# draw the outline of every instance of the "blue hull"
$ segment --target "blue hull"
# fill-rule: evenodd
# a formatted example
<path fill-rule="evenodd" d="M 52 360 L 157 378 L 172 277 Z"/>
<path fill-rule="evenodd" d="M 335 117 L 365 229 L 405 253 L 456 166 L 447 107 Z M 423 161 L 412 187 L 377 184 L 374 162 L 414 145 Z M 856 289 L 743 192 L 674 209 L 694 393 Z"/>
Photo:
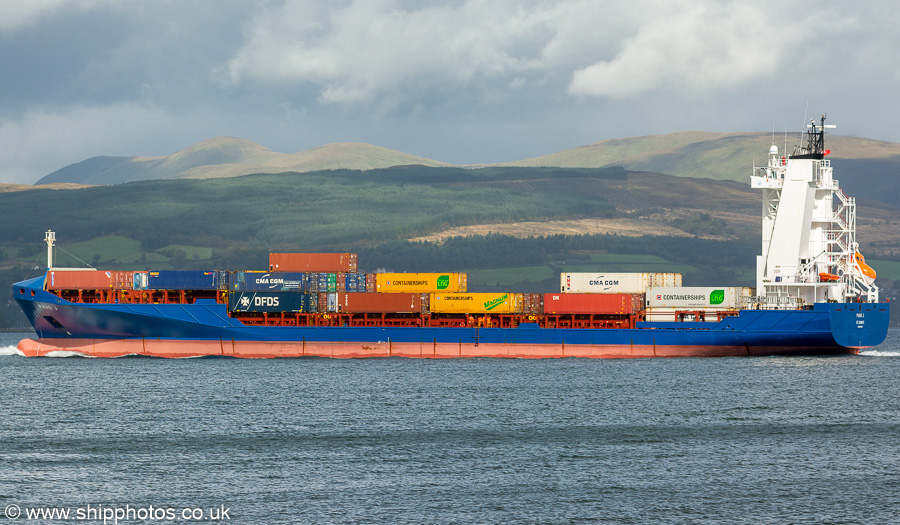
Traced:
<path fill-rule="evenodd" d="M 303 355 L 321 355 L 307 353 L 306 348 L 361 348 L 352 356 L 367 355 L 364 350 L 387 344 L 392 355 L 405 355 L 395 349 L 424 352 L 431 347 L 452 353 L 448 345 L 460 345 L 460 355 L 520 355 L 515 348 L 521 347 L 534 357 L 571 355 L 633 357 L 661 355 L 745 355 L 844 353 L 880 344 L 886 337 L 889 319 L 889 305 L 885 303 L 817 303 L 812 310 L 744 310 L 717 323 L 684 322 L 670 323 L 638 323 L 636 329 L 544 329 L 535 324 L 522 324 L 515 328 L 375 327 L 290 327 L 246 326 L 229 316 L 225 305 L 208 300 L 188 305 L 164 304 L 93 304 L 71 303 L 43 290 L 43 277 L 14 284 L 14 295 L 43 343 L 64 347 L 64 341 L 150 340 L 161 341 L 211 341 L 224 348 L 243 342 L 303 344 Z"/>

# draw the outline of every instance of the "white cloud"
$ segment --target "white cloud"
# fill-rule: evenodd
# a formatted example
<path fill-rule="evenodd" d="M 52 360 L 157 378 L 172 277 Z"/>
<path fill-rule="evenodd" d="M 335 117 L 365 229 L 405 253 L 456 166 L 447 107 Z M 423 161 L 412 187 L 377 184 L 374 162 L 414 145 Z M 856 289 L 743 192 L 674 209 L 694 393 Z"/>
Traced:
<path fill-rule="evenodd" d="M 398 0 L 352 0 L 335 7 L 311 0 L 289 0 L 277 7 L 265 7 L 247 25 L 244 44 L 225 67 L 225 76 L 230 84 L 273 84 L 313 86 L 321 103 L 345 103 L 395 99 L 417 102 L 429 94 L 471 91 L 493 97 L 498 90 L 519 90 L 524 85 L 555 83 L 559 92 L 573 95 L 624 98 L 659 90 L 674 90 L 684 93 L 707 93 L 770 77 L 791 58 L 797 58 L 809 38 L 840 27 L 850 16 L 826 6 L 786 6 L 776 2 L 743 3 L 714 0 L 615 0 L 600 2 L 587 0 L 518 2 L 511 0 L 467 0 L 455 3 L 404 9 Z"/>
<path fill-rule="evenodd" d="M 501 84 L 515 87 L 522 82 L 512 80 L 524 73 L 546 71 L 548 67 L 546 51 L 551 44 L 559 47 L 558 30 L 563 22 L 572 22 L 580 8 L 592 9 L 589 2 L 579 1 L 562 4 L 547 2 L 524 3 L 508 0 L 469 0 L 458 5 L 442 5 L 404 10 L 397 1 L 353 1 L 335 9 L 325 10 L 317 2 L 288 1 L 277 9 L 264 11 L 249 24 L 246 44 L 227 65 L 227 78 L 233 85 L 253 81 L 312 84 L 318 86 L 320 100 L 327 103 L 364 101 L 402 91 L 409 96 L 433 90 L 457 90 L 468 85 L 497 80 Z"/>
<path fill-rule="evenodd" d="M 574 72 L 568 89 L 571 94 L 616 98 L 634 98 L 652 91 L 676 91 L 684 94 L 712 92 L 744 85 L 751 82 L 776 81 L 776 74 L 792 60 L 791 67 L 805 67 L 799 52 L 814 52 L 806 47 L 813 46 L 830 31 L 847 25 L 846 14 L 838 16 L 822 6 L 814 10 L 794 9 L 764 3 L 712 2 L 685 1 L 660 3 L 659 9 L 645 11 L 648 15 L 634 29 L 634 35 L 624 40 L 617 55 L 609 60 L 602 60 Z"/>

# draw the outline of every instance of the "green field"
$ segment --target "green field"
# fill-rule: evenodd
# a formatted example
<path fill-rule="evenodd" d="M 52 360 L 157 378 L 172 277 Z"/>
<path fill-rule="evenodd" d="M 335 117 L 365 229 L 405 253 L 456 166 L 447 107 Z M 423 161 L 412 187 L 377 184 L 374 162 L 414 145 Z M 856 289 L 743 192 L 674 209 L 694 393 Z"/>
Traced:
<path fill-rule="evenodd" d="M 900 280 L 900 262 L 890 261 L 873 260 L 867 258 L 866 263 L 872 267 L 876 272 L 877 276 L 880 278 L 885 278 L 893 280 Z"/>

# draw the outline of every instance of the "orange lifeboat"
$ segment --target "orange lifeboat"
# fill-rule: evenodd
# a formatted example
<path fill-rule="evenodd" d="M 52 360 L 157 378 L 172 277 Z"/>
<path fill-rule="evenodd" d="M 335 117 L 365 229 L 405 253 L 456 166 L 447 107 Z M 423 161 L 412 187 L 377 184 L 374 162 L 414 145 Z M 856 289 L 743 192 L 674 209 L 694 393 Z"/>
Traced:
<path fill-rule="evenodd" d="M 834 282 L 839 280 L 841 278 L 837 275 L 825 272 L 820 272 L 819 274 L 819 278 L 821 282 Z"/>
<path fill-rule="evenodd" d="M 877 275 L 874 269 L 865 263 L 864 256 L 860 253 L 856 251 L 854 258 L 856 269 L 862 276 L 865 281 L 869 284 L 873 283 L 877 276 Z"/>

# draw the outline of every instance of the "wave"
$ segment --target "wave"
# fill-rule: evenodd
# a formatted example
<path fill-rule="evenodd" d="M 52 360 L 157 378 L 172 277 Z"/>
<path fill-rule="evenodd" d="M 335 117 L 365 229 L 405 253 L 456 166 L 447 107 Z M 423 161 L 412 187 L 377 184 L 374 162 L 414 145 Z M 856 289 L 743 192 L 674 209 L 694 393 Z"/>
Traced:
<path fill-rule="evenodd" d="M 884 357 L 900 357 L 900 351 L 887 351 L 870 350 L 866 351 L 860 351 L 859 355 L 863 356 Z"/>
<path fill-rule="evenodd" d="M 44 355 L 44 357 L 57 358 L 83 357 L 95 357 L 73 351 L 58 350 L 52 351 Z"/>
<path fill-rule="evenodd" d="M 18 356 L 24 355 L 17 348 L 15 345 L 9 345 L 11 346 L 0 347 L 0 356 L 5 356 L 20 355 Z"/>

